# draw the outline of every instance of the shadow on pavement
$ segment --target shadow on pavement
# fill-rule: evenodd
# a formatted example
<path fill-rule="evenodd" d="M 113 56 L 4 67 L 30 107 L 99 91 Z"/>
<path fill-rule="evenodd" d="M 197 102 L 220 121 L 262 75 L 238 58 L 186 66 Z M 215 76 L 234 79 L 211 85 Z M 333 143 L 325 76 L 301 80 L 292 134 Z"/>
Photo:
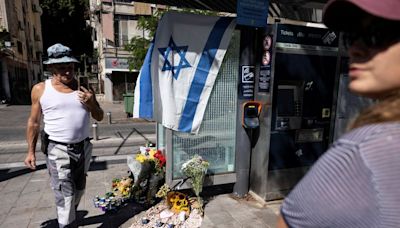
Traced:
<path fill-rule="evenodd" d="M 16 168 L 0 170 L 0 182 L 8 180 L 13 178 L 19 176 L 32 172 L 43 169 L 46 169 L 46 165 L 44 164 L 36 166 L 36 170 L 30 170 L 32 169 L 21 167 L 23 168 Z"/>
<path fill-rule="evenodd" d="M 143 206 L 130 202 L 124 207 L 113 213 L 107 213 L 100 215 L 93 216 L 85 218 L 88 213 L 87 211 L 77 211 L 77 220 L 78 226 L 82 226 L 95 225 L 98 227 L 110 228 L 119 227 L 134 216 L 147 208 Z M 52 219 L 42 223 L 39 227 L 46 228 L 58 228 L 58 223 L 56 219 Z"/>
<path fill-rule="evenodd" d="M 137 214 L 146 209 L 148 209 L 146 207 L 130 202 L 125 206 L 117 211 L 118 212 L 111 213 L 107 213 L 100 215 L 89 217 L 84 219 L 80 221 L 78 221 L 78 225 L 81 226 L 85 226 L 95 224 L 99 224 L 98 228 L 99 227 L 108 228 L 115 228 L 119 227 Z"/>
<path fill-rule="evenodd" d="M 49 220 L 44 222 L 40 225 L 40 228 L 56 228 L 60 227 L 58 225 L 58 223 L 56 219 L 51 219 L 53 220 Z"/>
<path fill-rule="evenodd" d="M 117 155 L 119 151 L 125 143 L 128 138 L 133 134 L 133 132 L 137 131 L 134 127 L 133 129 L 126 137 L 122 137 L 124 136 L 118 131 L 116 133 L 117 135 L 123 139 L 123 140 L 114 153 L 114 155 Z"/>
<path fill-rule="evenodd" d="M 0 170 L 0 182 L 4 181 L 23 175 L 40 170 L 45 169 L 46 169 L 46 164 L 41 164 L 36 167 L 36 170 L 32 170 L 28 168 L 24 167 L 13 168 L 9 169 L 4 169 Z M 121 164 L 126 163 L 126 160 L 122 159 L 121 160 L 101 161 L 92 161 L 90 165 L 89 171 L 94 171 L 107 170 L 109 164 Z M 93 155 L 93 159 L 97 158 Z"/>
<path fill-rule="evenodd" d="M 90 164 L 89 171 L 95 171 L 106 170 L 107 168 L 107 162 L 105 161 L 92 161 Z M 96 157 L 97 156 L 93 156 L 92 159 L 95 159 Z"/>

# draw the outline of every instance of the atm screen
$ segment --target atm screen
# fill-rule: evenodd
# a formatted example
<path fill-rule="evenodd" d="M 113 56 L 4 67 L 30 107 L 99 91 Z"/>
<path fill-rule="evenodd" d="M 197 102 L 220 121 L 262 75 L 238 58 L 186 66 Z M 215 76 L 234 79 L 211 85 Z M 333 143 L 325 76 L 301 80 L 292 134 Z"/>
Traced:
<path fill-rule="evenodd" d="M 278 116 L 295 116 L 295 103 L 294 96 L 295 98 L 295 93 L 294 89 L 278 89 L 277 100 Z"/>
<path fill-rule="evenodd" d="M 257 115 L 258 113 L 257 114 L 257 109 L 254 105 L 253 107 L 249 106 L 246 110 L 246 116 L 249 117 L 255 117 L 259 116 Z"/>

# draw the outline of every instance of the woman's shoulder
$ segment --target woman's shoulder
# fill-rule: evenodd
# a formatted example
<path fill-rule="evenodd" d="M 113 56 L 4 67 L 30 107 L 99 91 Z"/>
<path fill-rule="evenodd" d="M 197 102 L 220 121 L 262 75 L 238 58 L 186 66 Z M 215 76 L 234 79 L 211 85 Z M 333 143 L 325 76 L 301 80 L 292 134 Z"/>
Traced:
<path fill-rule="evenodd" d="M 366 141 L 375 140 L 398 134 L 400 134 L 400 122 L 389 122 L 385 123 L 370 124 L 360 127 L 359 127 L 348 132 L 338 139 L 337 141 L 343 143 L 359 144 Z"/>
<path fill-rule="evenodd" d="M 396 163 L 400 161 L 398 158 L 398 147 L 400 140 L 400 123 L 393 122 L 372 124 L 357 128 L 349 132 L 332 144 L 331 156 L 335 157 L 342 156 L 343 151 L 345 151 L 353 156 L 359 156 L 370 170 L 375 170 L 371 172 L 384 169 L 387 166 L 394 162 Z"/>

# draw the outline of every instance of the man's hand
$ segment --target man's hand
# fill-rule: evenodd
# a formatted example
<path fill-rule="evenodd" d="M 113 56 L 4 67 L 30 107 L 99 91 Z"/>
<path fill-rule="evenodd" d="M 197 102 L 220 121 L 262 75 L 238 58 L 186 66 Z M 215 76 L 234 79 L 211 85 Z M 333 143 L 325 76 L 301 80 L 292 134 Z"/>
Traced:
<path fill-rule="evenodd" d="M 36 168 L 36 158 L 34 153 L 28 153 L 28 154 L 24 161 L 25 165 L 29 168 L 33 170 L 37 169 Z"/>
<path fill-rule="evenodd" d="M 95 120 L 100 121 L 103 119 L 104 113 L 97 101 L 95 96 L 92 90 L 89 90 L 82 86 L 80 86 L 81 91 L 78 91 L 78 97 L 81 103 L 85 105 L 88 109 L 90 111 L 91 115 Z"/>
<path fill-rule="evenodd" d="M 82 86 L 80 86 L 81 91 L 80 89 L 78 92 L 79 101 L 83 104 L 87 106 L 93 105 L 94 104 L 94 100 L 93 93 L 84 87 Z"/>

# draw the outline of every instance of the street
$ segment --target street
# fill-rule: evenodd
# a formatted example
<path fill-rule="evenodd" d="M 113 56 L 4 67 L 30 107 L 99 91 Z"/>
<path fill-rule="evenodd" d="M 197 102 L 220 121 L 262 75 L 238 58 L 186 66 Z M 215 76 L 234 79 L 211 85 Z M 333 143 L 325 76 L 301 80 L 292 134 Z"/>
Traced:
<path fill-rule="evenodd" d="M 98 140 L 92 140 L 94 147 L 92 156 L 99 158 L 103 156 L 109 159 L 118 158 L 122 155 L 132 154 L 139 150 L 139 146 L 143 145 L 147 142 L 151 142 L 155 143 L 156 139 L 155 132 L 155 123 L 146 121 L 136 122 L 126 118 L 126 115 L 121 108 L 122 104 L 103 103 L 102 106 L 105 112 L 112 112 L 111 124 L 108 124 L 107 115 L 105 115 L 103 121 L 99 122 L 97 132 Z M 27 149 L 26 136 L 26 124 L 30 109 L 30 105 L 8 106 L 4 105 L 0 107 L 0 114 L 3 118 L 0 119 L 0 168 L 14 168 L 23 166 L 23 161 L 26 155 Z M 44 156 L 40 150 L 40 142 L 37 143 L 37 159 L 39 163 L 44 162 Z M 91 129 L 92 136 L 93 138 L 93 129 Z"/>

